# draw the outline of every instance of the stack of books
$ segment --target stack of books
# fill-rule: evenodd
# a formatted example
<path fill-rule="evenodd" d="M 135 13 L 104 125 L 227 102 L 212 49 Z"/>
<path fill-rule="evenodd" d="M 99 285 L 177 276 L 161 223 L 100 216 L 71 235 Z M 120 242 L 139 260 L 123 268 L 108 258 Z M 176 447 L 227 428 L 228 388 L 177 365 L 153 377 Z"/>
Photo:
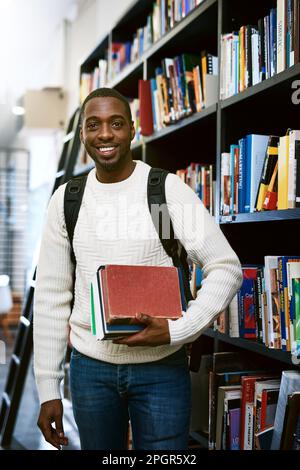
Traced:
<path fill-rule="evenodd" d="M 163 318 L 175 320 L 182 316 L 182 312 L 186 307 L 181 268 L 173 267 L 126 265 L 107 265 L 99 267 L 91 283 L 90 297 L 91 301 L 91 326 L 92 334 L 98 339 L 112 339 L 133 334 L 143 329 L 144 325 L 136 321 L 136 315 L 141 313 L 158 318 Z"/>

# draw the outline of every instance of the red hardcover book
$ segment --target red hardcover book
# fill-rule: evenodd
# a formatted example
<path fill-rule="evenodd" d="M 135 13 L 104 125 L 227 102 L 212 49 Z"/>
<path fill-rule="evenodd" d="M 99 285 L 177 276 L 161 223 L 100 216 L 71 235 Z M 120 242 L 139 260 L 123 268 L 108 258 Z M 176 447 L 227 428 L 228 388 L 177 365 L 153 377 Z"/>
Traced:
<path fill-rule="evenodd" d="M 274 425 L 275 416 L 278 399 L 279 393 L 279 388 L 272 389 L 262 389 L 261 408 L 260 427 L 260 431 L 273 427 Z"/>
<path fill-rule="evenodd" d="M 151 85 L 150 80 L 141 80 L 141 78 L 138 82 L 138 90 L 140 105 L 140 122 L 141 134 L 145 136 L 151 135 L 154 131 L 153 122 L 152 103 L 151 90 Z"/>
<path fill-rule="evenodd" d="M 254 408 L 255 382 L 265 379 L 270 379 L 276 377 L 271 373 L 265 373 L 251 376 L 242 377 L 241 382 L 242 388 L 241 411 L 241 416 L 240 439 L 240 450 L 253 450 L 254 428 Z"/>
<path fill-rule="evenodd" d="M 103 305 L 105 319 L 108 324 L 128 323 L 134 318 L 136 314 L 142 313 L 159 318 L 177 319 L 182 316 L 182 310 L 185 308 L 182 293 L 182 285 L 179 271 L 176 267 L 116 265 L 107 265 L 99 268 L 98 274 L 101 278 L 103 297 L 102 301 Z"/>

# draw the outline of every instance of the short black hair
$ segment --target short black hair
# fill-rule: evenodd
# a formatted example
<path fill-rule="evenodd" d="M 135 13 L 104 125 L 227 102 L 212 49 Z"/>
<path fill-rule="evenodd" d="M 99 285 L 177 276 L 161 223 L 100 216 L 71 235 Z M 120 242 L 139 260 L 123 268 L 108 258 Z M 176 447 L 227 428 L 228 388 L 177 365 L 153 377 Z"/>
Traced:
<path fill-rule="evenodd" d="M 115 98 L 119 100 L 124 104 L 126 112 L 128 115 L 130 123 L 131 125 L 132 120 L 132 116 L 130 106 L 128 100 L 120 93 L 116 90 L 111 88 L 102 87 L 94 90 L 87 96 L 82 104 L 80 112 L 80 124 L 82 125 L 84 117 L 84 113 L 86 105 L 91 99 L 99 97 L 111 97 Z"/>

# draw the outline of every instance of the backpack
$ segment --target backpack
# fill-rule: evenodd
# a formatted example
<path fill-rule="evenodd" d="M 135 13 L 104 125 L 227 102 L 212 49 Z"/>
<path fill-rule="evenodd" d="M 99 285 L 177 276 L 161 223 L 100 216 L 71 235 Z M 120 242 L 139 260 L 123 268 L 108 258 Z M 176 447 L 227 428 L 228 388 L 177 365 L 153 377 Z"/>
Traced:
<path fill-rule="evenodd" d="M 169 172 L 159 168 L 151 168 L 148 178 L 147 195 L 148 205 L 153 222 L 163 247 L 167 254 L 172 258 L 174 266 L 181 268 L 183 276 L 183 280 L 185 296 L 187 302 L 193 299 L 190 288 L 189 281 L 190 276 L 189 272 L 189 268 L 187 260 L 187 254 L 184 248 L 174 236 L 174 232 L 170 216 L 167 207 L 165 192 L 165 180 Z M 87 175 L 72 178 L 66 185 L 64 197 L 64 212 L 66 227 L 71 247 L 71 257 L 72 261 L 76 266 L 76 261 L 73 248 L 73 238 L 79 212 L 86 183 Z M 160 207 L 163 203 L 165 211 L 164 214 L 170 224 L 170 238 L 167 239 L 162 237 L 162 221 L 161 212 L 159 219 L 153 217 L 153 213 L 150 208 L 153 203 Z"/>

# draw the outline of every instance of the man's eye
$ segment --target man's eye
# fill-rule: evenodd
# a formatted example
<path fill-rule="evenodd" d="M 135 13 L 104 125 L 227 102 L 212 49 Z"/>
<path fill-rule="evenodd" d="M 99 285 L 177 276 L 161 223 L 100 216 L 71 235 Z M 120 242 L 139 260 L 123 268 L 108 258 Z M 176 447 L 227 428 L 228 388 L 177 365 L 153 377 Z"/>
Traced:
<path fill-rule="evenodd" d="M 91 122 L 87 124 L 87 128 L 90 129 L 95 129 L 97 127 L 97 123 L 93 122 Z"/>
<path fill-rule="evenodd" d="M 122 122 L 118 121 L 114 121 L 112 124 L 112 126 L 116 128 L 120 128 L 122 126 Z"/>

